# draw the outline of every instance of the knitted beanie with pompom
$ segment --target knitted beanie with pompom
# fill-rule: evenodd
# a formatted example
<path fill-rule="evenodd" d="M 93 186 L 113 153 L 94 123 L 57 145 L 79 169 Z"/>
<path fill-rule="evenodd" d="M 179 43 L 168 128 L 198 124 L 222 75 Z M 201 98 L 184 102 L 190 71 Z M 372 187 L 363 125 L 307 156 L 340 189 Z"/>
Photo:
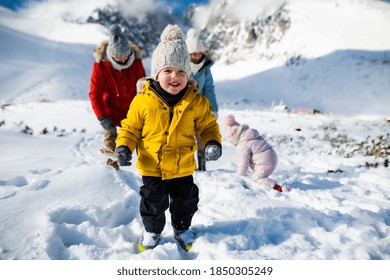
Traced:
<path fill-rule="evenodd" d="M 110 34 L 109 43 L 107 49 L 107 55 L 110 57 L 122 57 L 129 56 L 132 52 L 132 48 L 131 48 L 128 40 L 124 35 L 121 30 L 120 26 L 116 24 L 115 24 L 110 27 Z"/>
<path fill-rule="evenodd" d="M 241 125 L 236 121 L 234 116 L 230 114 L 228 115 L 226 115 L 224 119 L 225 129 L 225 135 L 229 142 L 231 142 L 235 145 L 237 141 L 236 137 L 239 132 Z"/>
<path fill-rule="evenodd" d="M 177 25 L 173 25 L 169 24 L 164 30 L 161 35 L 161 41 L 153 52 L 151 62 L 151 77 L 156 80 L 158 75 L 161 70 L 167 67 L 176 67 L 181 69 L 186 72 L 189 78 L 191 74 L 191 69 L 189 53 L 186 44 L 184 40 L 184 36 L 183 32 Z"/>
<path fill-rule="evenodd" d="M 202 40 L 199 37 L 199 33 L 196 29 L 192 28 L 187 31 L 187 36 L 186 43 L 190 54 L 193 53 L 199 52 L 203 53 L 207 51 L 207 49 L 204 44 Z"/>

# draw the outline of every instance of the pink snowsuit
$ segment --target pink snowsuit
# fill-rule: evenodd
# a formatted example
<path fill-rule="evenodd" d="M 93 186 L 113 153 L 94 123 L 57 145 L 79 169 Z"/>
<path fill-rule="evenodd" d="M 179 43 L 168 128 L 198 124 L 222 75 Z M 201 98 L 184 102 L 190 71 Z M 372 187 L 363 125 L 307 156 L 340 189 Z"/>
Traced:
<path fill-rule="evenodd" d="M 238 166 L 236 172 L 236 176 L 246 176 L 249 169 L 253 171 L 251 175 L 251 179 L 260 184 L 274 189 L 276 182 L 268 177 L 273 173 L 277 165 L 277 154 L 269 144 L 259 133 L 256 129 L 250 129 L 246 124 L 241 125 L 237 122 L 235 120 L 233 115 L 227 115 L 225 118 L 225 134 L 228 140 L 234 145 L 235 144 L 238 157 Z"/>

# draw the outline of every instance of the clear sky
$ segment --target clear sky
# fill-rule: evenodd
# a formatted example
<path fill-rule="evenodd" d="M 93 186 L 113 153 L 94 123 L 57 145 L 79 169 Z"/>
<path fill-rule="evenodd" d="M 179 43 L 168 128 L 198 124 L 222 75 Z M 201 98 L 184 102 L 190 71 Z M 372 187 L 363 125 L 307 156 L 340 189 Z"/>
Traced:
<path fill-rule="evenodd" d="M 7 7 L 8 8 L 14 9 L 20 5 L 22 3 L 26 1 L 24 0 L 0 0 L 0 5 L 3 6 Z"/>

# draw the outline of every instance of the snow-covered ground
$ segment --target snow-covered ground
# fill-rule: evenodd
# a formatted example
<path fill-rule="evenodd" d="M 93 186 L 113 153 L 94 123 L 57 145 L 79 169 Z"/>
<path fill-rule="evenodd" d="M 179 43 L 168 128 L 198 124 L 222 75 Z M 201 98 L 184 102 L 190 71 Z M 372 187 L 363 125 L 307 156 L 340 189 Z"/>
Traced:
<path fill-rule="evenodd" d="M 246 180 L 248 188 L 244 188 L 234 175 L 236 160 L 235 148 L 224 140 L 222 159 L 208 164 L 208 171 L 193 174 L 200 189 L 199 210 L 193 218 L 193 228 L 198 237 L 192 250 L 186 253 L 178 247 L 173 238 L 169 217 L 159 246 L 140 255 L 134 247 L 143 229 L 139 213 L 139 190 L 141 179 L 135 167 L 123 167 L 119 172 L 105 165 L 105 159 L 98 153 L 102 143 L 102 130 L 92 111 L 88 98 L 90 70 L 93 61 L 92 50 L 108 33 L 101 26 L 68 22 L 48 13 L 43 18 L 27 11 L 13 12 L 0 7 L 0 131 L 1 145 L 0 168 L 0 260 L 304 260 L 390 260 L 390 188 L 389 155 L 380 155 L 379 148 L 389 153 L 390 137 L 390 39 L 390 4 L 377 1 L 350 1 L 318 2 L 323 11 L 337 12 L 333 22 L 322 20 L 323 33 L 337 28 L 337 34 L 345 34 L 357 28 L 356 19 L 352 27 L 348 19 L 359 12 L 365 28 L 364 38 L 340 42 L 340 36 L 322 37 L 321 32 L 310 34 L 310 40 L 326 40 L 323 52 L 319 51 L 321 44 L 315 45 L 316 51 L 307 44 L 296 58 L 281 64 L 274 61 L 249 61 L 230 66 L 216 65 L 214 71 L 218 100 L 220 104 L 219 120 L 224 137 L 222 121 L 226 114 L 233 113 L 238 121 L 255 128 L 272 144 L 279 156 L 279 164 L 273 176 L 279 183 L 292 189 L 290 193 L 278 193 Z M 314 1 L 303 11 L 291 1 L 291 8 L 299 20 L 288 43 L 305 41 L 313 14 L 320 13 Z M 271 104 L 282 102 L 290 108 L 288 112 L 270 111 Z M 322 114 L 297 114 L 293 109 L 316 108 Z M 143 62 L 149 74 L 150 60 L 146 58 Z M 368 151 L 374 151 L 378 156 L 364 155 Z"/>

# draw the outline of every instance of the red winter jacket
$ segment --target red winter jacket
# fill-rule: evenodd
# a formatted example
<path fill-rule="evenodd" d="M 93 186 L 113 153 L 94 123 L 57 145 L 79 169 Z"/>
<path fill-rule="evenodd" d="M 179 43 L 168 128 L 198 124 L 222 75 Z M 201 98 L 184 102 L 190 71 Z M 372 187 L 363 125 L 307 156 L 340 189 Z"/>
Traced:
<path fill-rule="evenodd" d="M 93 109 L 97 118 L 105 117 L 109 117 L 117 126 L 121 126 L 121 120 L 125 118 L 126 116 L 131 102 L 136 95 L 136 84 L 139 79 L 146 76 L 145 70 L 139 55 L 136 49 L 136 55 L 134 61 L 130 67 L 120 71 L 115 69 L 109 60 L 104 59 L 106 49 L 108 42 L 106 41 L 97 47 L 94 54 L 97 60 L 93 63 L 89 95 Z"/>

